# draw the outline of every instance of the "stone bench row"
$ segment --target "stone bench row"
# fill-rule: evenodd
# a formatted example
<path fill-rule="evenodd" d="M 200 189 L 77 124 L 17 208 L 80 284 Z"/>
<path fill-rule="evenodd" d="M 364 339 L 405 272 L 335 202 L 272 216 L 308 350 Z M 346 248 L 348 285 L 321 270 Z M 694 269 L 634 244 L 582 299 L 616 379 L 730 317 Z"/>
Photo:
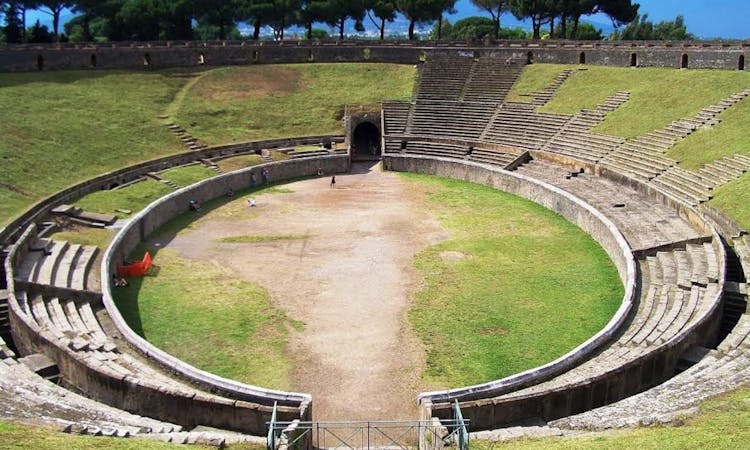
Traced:
<path fill-rule="evenodd" d="M 98 248 L 94 246 L 85 246 L 64 242 L 41 239 L 36 245 L 37 251 L 28 252 L 19 270 L 17 279 L 47 285 L 56 286 L 80 290 L 85 290 L 89 288 L 89 275 L 98 252 Z"/>

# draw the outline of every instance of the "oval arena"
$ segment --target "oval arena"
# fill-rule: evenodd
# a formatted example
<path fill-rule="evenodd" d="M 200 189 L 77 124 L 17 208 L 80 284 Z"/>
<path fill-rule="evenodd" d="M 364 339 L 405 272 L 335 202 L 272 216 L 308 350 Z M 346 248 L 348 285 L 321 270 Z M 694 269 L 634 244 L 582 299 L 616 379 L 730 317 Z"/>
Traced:
<path fill-rule="evenodd" d="M 265 442 L 272 421 L 290 425 L 270 433 L 273 444 L 295 441 L 307 449 L 313 446 L 302 424 L 315 421 L 315 396 L 240 383 L 197 369 L 154 346 L 131 329 L 114 302 L 112 275 L 156 230 L 183 214 L 190 200 L 212 201 L 243 190 L 267 176 L 276 183 L 327 174 L 347 175 L 358 161 L 380 161 L 385 171 L 436 175 L 483 185 L 530 200 L 558 214 L 590 235 L 612 260 L 625 290 L 618 309 L 606 326 L 567 354 L 533 369 L 482 384 L 420 394 L 414 401 L 421 423 L 433 424 L 418 436 L 424 449 L 436 428 L 450 431 L 458 409 L 469 424 L 474 440 L 573 434 L 577 432 L 672 422 L 704 400 L 747 383 L 750 369 L 745 273 L 750 269 L 750 237 L 729 216 L 707 204 L 714 191 L 750 170 L 750 158 L 739 154 L 709 163 L 698 172 L 684 170 L 665 151 L 697 131 L 718 126 L 723 113 L 747 101 L 750 85 L 670 125 L 630 139 L 591 131 L 631 101 L 631 92 L 615 91 L 595 107 L 567 114 L 544 111 L 570 78 L 592 64 L 612 67 L 743 70 L 747 44 L 633 42 L 628 44 L 510 41 L 495 45 L 456 43 L 434 46 L 399 43 L 290 43 L 257 45 L 230 41 L 215 46 L 186 42 L 123 43 L 97 46 L 10 46 L 0 51 L 0 69 L 6 72 L 75 69 L 147 70 L 180 67 L 325 62 L 417 63 L 417 81 L 411 100 L 384 101 L 377 111 L 346 111 L 344 135 L 312 136 L 205 147 L 191 139 L 180 123 L 172 128 L 190 150 L 124 167 L 69 187 L 37 203 L 1 230 L 4 280 L 0 310 L 0 396 L 32 417 L 70 432 L 159 438 L 176 442 L 230 443 L 237 441 Z M 96 222 L 100 218 L 62 207 L 89 193 L 116 188 L 167 169 L 196 163 L 215 168 L 218 161 L 240 155 L 267 155 L 269 150 L 321 144 L 320 151 L 288 153 L 287 158 L 223 173 L 164 195 L 124 222 L 106 248 L 73 245 L 48 239 L 49 216 L 65 214 Z M 526 66 L 542 63 L 568 64 L 544 90 L 528 93 L 529 103 L 507 98 Z M 45 371 L 56 373 L 57 383 L 48 382 Z"/>

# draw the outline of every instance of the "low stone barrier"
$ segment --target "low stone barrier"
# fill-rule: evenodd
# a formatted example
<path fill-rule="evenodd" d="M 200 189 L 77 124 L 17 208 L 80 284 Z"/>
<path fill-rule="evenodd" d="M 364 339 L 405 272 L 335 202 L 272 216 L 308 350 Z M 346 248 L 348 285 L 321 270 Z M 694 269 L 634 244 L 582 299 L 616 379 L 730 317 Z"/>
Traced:
<path fill-rule="evenodd" d="M 485 185 L 526 198 L 558 213 L 590 234 L 606 251 L 616 266 L 625 290 L 621 306 L 607 325 L 598 333 L 569 353 L 548 364 L 496 381 L 447 391 L 423 393 L 419 395 L 420 402 L 449 402 L 454 400 L 465 401 L 491 397 L 516 390 L 548 379 L 571 368 L 589 357 L 592 353 L 611 340 L 628 318 L 632 309 L 636 291 L 636 271 L 633 256 L 627 243 L 614 224 L 592 207 L 566 192 L 558 188 L 522 175 L 477 163 L 440 158 L 386 155 L 383 165 L 390 170 L 439 175 Z"/>
<path fill-rule="evenodd" d="M 29 224 L 37 222 L 50 213 L 53 208 L 61 204 L 72 203 L 79 198 L 89 193 L 122 185 L 142 177 L 149 172 L 158 172 L 172 167 L 184 165 L 204 159 L 210 159 L 257 152 L 264 149 L 282 148 L 303 145 L 314 145 L 326 140 L 333 142 L 343 142 L 343 136 L 326 135 L 318 136 L 279 139 L 247 142 L 206 148 L 202 150 L 185 152 L 149 160 L 120 169 L 105 173 L 62 190 L 34 204 L 4 228 L 0 229 L 0 246 L 11 243 Z"/>
<path fill-rule="evenodd" d="M 494 382 L 442 392 L 424 393 L 419 396 L 422 415 L 444 418 L 451 418 L 451 400 L 459 399 L 465 417 L 471 420 L 473 430 L 490 429 L 522 419 L 535 417 L 549 420 L 581 412 L 618 400 L 661 382 L 670 377 L 680 356 L 693 345 L 711 345 L 716 335 L 721 313 L 721 288 L 714 298 L 710 299 L 712 307 L 701 319 L 688 329 L 684 329 L 667 344 L 637 359 L 573 385 L 508 399 L 494 398 L 503 394 L 545 381 L 573 367 L 596 350 L 595 341 L 601 346 L 608 341 L 603 334 L 607 329 L 610 338 L 624 322 L 617 319 L 623 307 L 604 329 L 588 341 L 561 358 L 546 365 Z M 604 217 L 592 208 L 564 191 L 526 176 L 469 162 L 437 158 L 387 156 L 384 163 L 389 169 L 440 175 L 495 187 L 534 201 L 559 213 L 578 225 L 594 237 L 610 255 L 623 276 L 620 252 L 628 253 L 632 262 L 632 254 L 618 231 L 614 227 L 614 239 L 606 237 L 608 228 L 601 225 L 611 222 L 605 218 L 603 223 L 597 224 L 596 220 Z M 727 270 L 723 262 L 725 253 L 718 234 L 698 212 L 657 190 L 626 177 L 618 179 L 649 195 L 657 201 L 662 201 L 676 208 L 681 216 L 713 236 L 712 245 L 720 259 L 720 288 Z M 624 301 L 634 301 L 633 292 L 629 291 Z M 569 160 L 560 162 L 582 167 L 580 163 Z M 618 174 L 603 174 L 613 178 L 622 177 Z M 625 243 L 619 252 L 615 243 Z"/>

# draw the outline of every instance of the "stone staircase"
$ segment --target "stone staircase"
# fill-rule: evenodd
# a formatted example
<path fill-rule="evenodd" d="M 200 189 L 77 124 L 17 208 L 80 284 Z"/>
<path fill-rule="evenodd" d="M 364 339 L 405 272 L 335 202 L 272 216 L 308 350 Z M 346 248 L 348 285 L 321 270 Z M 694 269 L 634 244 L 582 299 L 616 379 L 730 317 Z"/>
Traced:
<path fill-rule="evenodd" d="M 549 86 L 541 91 L 531 93 L 530 95 L 533 96 L 532 105 L 539 107 L 544 105 L 552 99 L 562 85 L 577 69 L 565 69 L 559 74 L 555 78 Z"/>
<path fill-rule="evenodd" d="M 190 150 L 197 151 L 207 148 L 207 145 L 202 143 L 191 135 L 182 127 L 173 123 L 169 123 L 165 125 L 181 142 L 184 146 Z"/>
<path fill-rule="evenodd" d="M 173 181 L 162 178 L 158 173 L 154 172 L 147 172 L 146 177 L 156 181 L 167 186 L 173 190 L 177 190 L 182 187 Z"/>
<path fill-rule="evenodd" d="M 209 159 L 201 159 L 200 162 L 203 165 L 218 174 L 222 174 L 225 173 L 215 162 Z"/>

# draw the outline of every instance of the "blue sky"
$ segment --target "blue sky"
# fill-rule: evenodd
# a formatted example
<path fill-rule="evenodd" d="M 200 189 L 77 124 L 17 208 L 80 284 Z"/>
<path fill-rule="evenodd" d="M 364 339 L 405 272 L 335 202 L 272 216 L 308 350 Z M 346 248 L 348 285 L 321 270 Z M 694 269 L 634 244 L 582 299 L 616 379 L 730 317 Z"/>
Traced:
<path fill-rule="evenodd" d="M 657 22 L 665 20 L 672 20 L 679 14 L 684 15 L 688 31 L 702 38 L 709 38 L 720 37 L 732 39 L 750 39 L 750 27 L 748 23 L 750 19 L 750 0 L 634 0 L 641 5 L 640 10 L 641 14 L 648 14 L 651 21 Z M 483 14 L 467 0 L 459 0 L 456 5 L 459 12 L 448 19 L 452 22 L 463 17 Z M 591 22 L 598 28 L 602 28 L 606 36 L 612 29 L 611 21 L 605 16 L 593 16 L 587 20 Z M 51 17 L 47 14 L 39 12 L 30 12 L 27 19 L 28 27 L 38 19 L 44 24 L 51 25 Z M 507 13 L 502 18 L 502 26 L 521 26 L 525 28 L 529 26 L 516 20 L 511 14 Z M 68 20 L 72 15 L 68 12 L 64 16 L 62 21 Z M 367 21 L 365 26 L 371 25 Z"/>

